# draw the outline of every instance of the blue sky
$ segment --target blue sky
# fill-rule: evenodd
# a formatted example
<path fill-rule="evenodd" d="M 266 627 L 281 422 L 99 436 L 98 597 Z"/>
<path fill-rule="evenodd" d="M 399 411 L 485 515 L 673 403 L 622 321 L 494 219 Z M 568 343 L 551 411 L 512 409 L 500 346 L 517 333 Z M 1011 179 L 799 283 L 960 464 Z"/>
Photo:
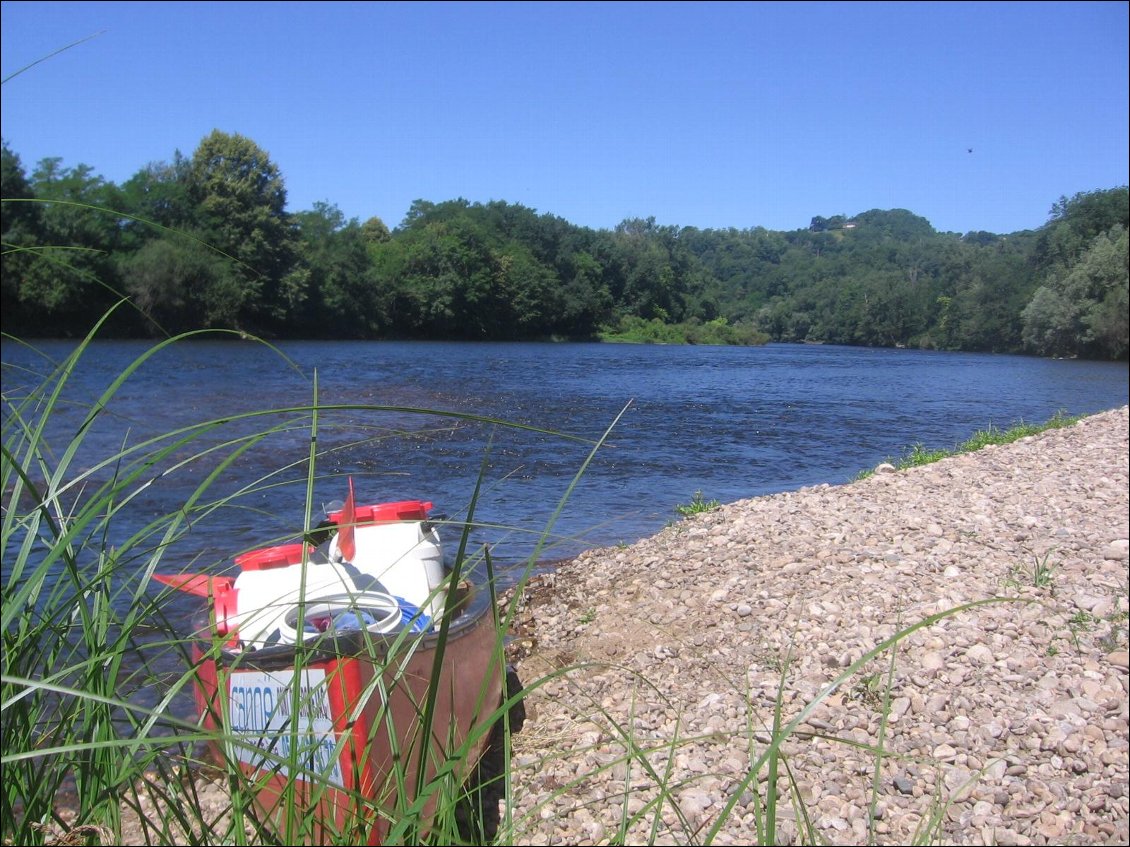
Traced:
<path fill-rule="evenodd" d="M 1128 6 L 1127 2 L 883 3 L 663 3 L 5 2 L 2 7 L 2 134 L 29 173 L 42 157 L 59 156 L 68 167 L 84 163 L 110 181 L 122 183 L 148 163 L 190 154 L 213 129 L 245 135 L 267 151 L 285 178 L 291 212 L 325 200 L 361 222 L 374 215 L 395 228 L 416 199 L 514 202 L 591 228 L 611 228 L 627 218 L 653 216 L 663 226 L 805 228 L 813 217 L 902 207 L 926 218 L 940 231 L 1005 233 L 1042 226 L 1059 197 L 1128 184 Z M 13 73 L 87 36 L 96 36 L 11 78 Z"/>

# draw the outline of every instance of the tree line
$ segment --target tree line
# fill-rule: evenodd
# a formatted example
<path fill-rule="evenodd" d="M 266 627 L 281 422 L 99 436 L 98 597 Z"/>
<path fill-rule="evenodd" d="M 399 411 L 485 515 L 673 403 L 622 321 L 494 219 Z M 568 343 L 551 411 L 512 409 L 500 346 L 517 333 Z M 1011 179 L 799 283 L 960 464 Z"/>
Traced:
<path fill-rule="evenodd" d="M 923 218 L 901 209 L 813 218 L 808 227 L 792 231 L 659 226 L 653 218 L 626 220 L 611 230 L 594 230 L 509 202 L 416 201 L 394 230 L 378 218 L 348 220 L 332 203 L 290 213 L 281 169 L 247 137 L 214 131 L 187 157 L 149 164 L 120 186 L 106 181 L 85 164 L 67 168 L 58 158 L 43 159 L 29 173 L 5 141 L 2 152 L 3 242 L 0 311 L 3 332 L 23 337 L 79 336 L 123 298 L 132 307 L 115 309 L 107 331 L 117 337 L 155 336 L 202 328 L 229 328 L 274 338 L 569 339 L 621 338 L 646 341 L 751 344 L 769 340 L 1126 359 L 1128 346 L 1128 244 L 1130 200 L 1126 186 L 1060 198 L 1042 228 L 1007 234 L 938 232 Z"/>

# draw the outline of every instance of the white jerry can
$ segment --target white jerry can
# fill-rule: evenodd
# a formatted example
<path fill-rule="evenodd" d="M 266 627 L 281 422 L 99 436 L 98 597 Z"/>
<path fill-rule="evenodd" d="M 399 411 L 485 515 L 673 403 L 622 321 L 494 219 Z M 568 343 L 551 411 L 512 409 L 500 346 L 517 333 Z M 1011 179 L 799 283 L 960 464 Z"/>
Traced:
<path fill-rule="evenodd" d="M 241 570 L 234 582 L 233 604 L 229 599 L 226 618 L 222 623 L 225 630 L 246 647 L 260 647 L 294 643 L 300 629 L 313 634 L 320 630 L 317 623 L 327 610 L 318 606 L 332 601 L 339 607 L 346 605 L 383 607 L 394 601 L 385 594 L 383 599 L 365 596 L 373 593 L 358 585 L 349 568 L 327 561 L 308 545 L 292 544 L 252 551 L 235 559 Z M 297 611 L 301 605 L 305 613 L 303 621 L 299 624 Z"/>

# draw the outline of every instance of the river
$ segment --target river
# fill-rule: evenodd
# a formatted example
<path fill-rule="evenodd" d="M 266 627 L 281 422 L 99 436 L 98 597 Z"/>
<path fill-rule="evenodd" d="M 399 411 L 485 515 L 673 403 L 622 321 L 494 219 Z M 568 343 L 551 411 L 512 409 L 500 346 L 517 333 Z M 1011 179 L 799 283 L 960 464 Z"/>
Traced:
<path fill-rule="evenodd" d="M 92 468 L 127 445 L 206 420 L 231 419 L 197 444 L 222 445 L 278 424 L 278 430 L 239 457 L 210 491 L 213 498 L 229 498 L 166 552 L 165 569 L 225 570 L 233 553 L 294 536 L 302 529 L 311 417 L 307 411 L 239 420 L 239 414 L 312 405 L 366 407 L 323 412 L 318 418 L 314 521 L 321 519 L 321 505 L 344 499 L 347 475 L 353 477 L 359 502 L 426 499 L 453 522 L 464 521 L 479 482 L 471 541 L 490 548 L 500 566 L 515 566 L 535 552 L 543 562 L 568 557 L 586 548 L 632 542 L 660 529 L 696 496 L 726 502 L 819 483 L 842 483 L 915 445 L 950 449 L 979 429 L 1043 422 L 1057 413 L 1088 414 L 1128 403 L 1128 364 L 1037 359 L 1013 356 L 780 344 L 749 348 L 575 344 L 376 342 L 287 342 L 276 348 L 245 341 L 178 342 L 149 358 L 121 385 L 87 432 L 71 473 Z M 51 417 L 50 434 L 57 450 L 71 438 L 103 390 L 153 346 L 145 342 L 95 342 L 81 356 Z M 115 525 L 116 543 L 151 520 L 177 510 L 231 446 L 157 477 L 134 500 Z M 72 342 L 38 342 L 35 352 L 7 340 L 3 345 L 5 409 L 75 347 Z M 538 543 L 562 501 L 564 506 L 539 550 Z M 606 440 L 580 474 L 597 440 Z M 478 421 L 495 418 L 527 429 Z M 195 452 L 185 448 L 173 453 L 177 461 Z"/>

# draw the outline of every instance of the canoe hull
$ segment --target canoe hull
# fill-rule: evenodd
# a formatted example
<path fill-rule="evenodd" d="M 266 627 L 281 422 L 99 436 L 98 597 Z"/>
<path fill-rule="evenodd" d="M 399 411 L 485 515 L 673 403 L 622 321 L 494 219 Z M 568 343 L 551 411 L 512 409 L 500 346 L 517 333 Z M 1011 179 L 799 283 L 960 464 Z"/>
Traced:
<path fill-rule="evenodd" d="M 284 839 L 321 843 L 348 833 L 355 843 L 382 843 L 392 822 L 417 815 L 423 832 L 437 809 L 437 795 L 459 789 L 473 772 L 500 717 L 505 675 L 502 642 L 487 592 L 464 582 L 447 631 L 420 635 L 373 635 L 364 631 L 318 643 L 232 654 L 214 644 L 197 645 L 198 703 L 205 726 L 217 732 L 217 750 L 246 777 L 260 816 Z"/>

